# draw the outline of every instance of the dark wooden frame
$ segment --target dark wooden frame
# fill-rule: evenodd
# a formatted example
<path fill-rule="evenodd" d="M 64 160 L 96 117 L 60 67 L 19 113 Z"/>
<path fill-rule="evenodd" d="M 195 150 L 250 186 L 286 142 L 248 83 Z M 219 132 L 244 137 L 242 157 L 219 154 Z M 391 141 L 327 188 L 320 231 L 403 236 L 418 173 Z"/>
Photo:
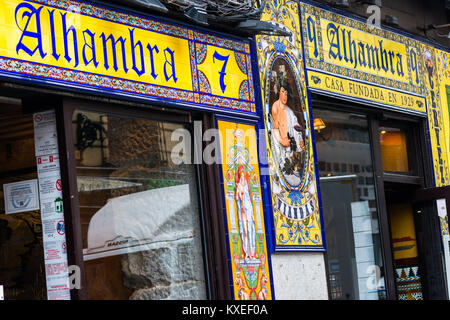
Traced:
<path fill-rule="evenodd" d="M 212 240 L 206 242 L 208 252 L 212 253 L 209 257 L 210 265 L 214 267 L 214 271 L 210 271 L 211 293 L 211 298 L 215 300 L 230 300 L 232 296 L 232 290 L 229 277 L 227 244 L 226 229 L 222 213 L 223 211 L 220 174 L 221 174 L 219 164 L 207 164 L 203 163 L 199 165 L 201 183 L 200 184 L 203 209 L 205 213 L 205 232 L 207 232 L 206 238 Z M 213 114 L 198 114 L 195 119 L 202 122 L 202 132 L 215 127 L 215 118 Z M 194 146 L 195 152 L 202 152 L 207 143 L 203 142 L 200 150 Z"/>
<path fill-rule="evenodd" d="M 371 117 L 370 124 L 371 130 L 372 150 L 375 162 L 378 197 L 378 201 L 380 208 L 380 227 L 382 230 L 382 236 L 383 250 L 386 251 L 385 256 L 385 270 L 387 277 L 385 277 L 387 292 L 387 298 L 391 300 L 397 300 L 397 295 L 396 288 L 393 250 L 391 240 L 391 233 L 389 219 L 387 212 L 387 204 L 385 192 L 385 182 L 392 182 L 402 184 L 422 186 L 424 180 L 421 173 L 420 157 L 417 152 L 413 152 L 413 150 L 423 150 L 417 145 L 420 145 L 420 138 L 416 136 L 410 126 L 417 127 L 421 121 L 416 118 L 392 113 L 383 113 Z M 406 130 L 408 163 L 411 171 L 407 173 L 388 172 L 383 170 L 382 158 L 379 137 L 380 122 L 384 126 L 388 126 L 400 128 Z"/>
<path fill-rule="evenodd" d="M 73 145 L 72 118 L 74 110 L 78 108 L 86 110 L 116 114 L 123 116 L 127 116 L 180 123 L 192 123 L 193 119 L 201 120 L 203 125 L 202 130 L 203 131 L 213 126 L 213 113 L 203 113 L 197 114 L 170 108 L 151 106 L 145 104 L 117 101 L 110 103 L 68 98 L 62 99 L 56 110 L 58 129 L 58 135 L 61 163 L 61 173 L 63 185 L 63 197 L 65 212 L 67 248 L 69 265 L 79 265 L 81 275 L 81 290 L 71 289 L 71 298 L 77 300 L 86 299 L 85 271 L 84 267 L 82 238 L 78 200 L 76 165 Z M 231 293 L 229 286 L 225 232 L 220 213 L 222 212 L 220 196 L 217 186 L 221 184 L 218 169 L 215 165 L 198 164 L 197 173 L 199 192 L 199 198 L 202 232 L 202 241 L 203 245 L 208 298 L 213 300 L 220 299 L 230 299 Z"/>
<path fill-rule="evenodd" d="M 422 291 L 425 299 L 446 299 L 446 291 L 444 283 L 445 276 L 440 255 L 441 244 L 440 227 L 436 212 L 435 204 L 423 201 L 419 201 L 416 197 L 423 190 L 434 184 L 429 137 L 427 133 L 427 119 L 420 117 L 408 117 L 392 114 L 383 114 L 382 124 L 394 127 L 401 128 L 406 131 L 408 156 L 408 160 L 410 168 L 410 172 L 397 174 L 390 172 L 383 172 L 383 181 L 397 183 L 400 188 L 409 188 L 409 190 L 416 190 L 407 196 L 407 200 L 412 202 L 414 213 L 414 219 L 419 260 L 419 271 L 422 281 Z"/>

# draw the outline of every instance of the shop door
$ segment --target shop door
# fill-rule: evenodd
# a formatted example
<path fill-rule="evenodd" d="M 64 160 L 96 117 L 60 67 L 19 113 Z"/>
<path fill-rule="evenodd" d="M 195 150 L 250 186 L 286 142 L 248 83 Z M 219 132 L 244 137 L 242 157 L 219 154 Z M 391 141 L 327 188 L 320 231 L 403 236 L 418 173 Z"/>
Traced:
<path fill-rule="evenodd" d="M 435 207 L 426 202 L 419 202 L 418 196 L 425 185 L 431 183 L 427 171 L 427 161 L 424 157 L 423 140 L 419 123 L 406 123 L 392 120 L 382 122 L 378 129 L 378 138 L 375 142 L 375 147 L 379 144 L 381 159 L 381 165 L 379 171 L 383 178 L 383 184 L 379 190 L 383 190 L 385 208 L 389 226 L 389 238 L 392 255 L 392 265 L 394 273 L 395 297 L 400 300 L 418 300 L 441 299 L 445 297 L 444 280 L 441 259 L 440 228 L 436 213 Z"/>
<path fill-rule="evenodd" d="M 320 188 L 327 243 L 327 258 L 330 298 L 338 300 L 377 300 L 386 299 L 386 265 L 383 255 L 382 228 L 380 212 L 376 196 L 375 164 L 372 158 L 369 119 L 365 115 L 322 109 L 314 109 L 314 116 L 322 119 L 326 127 L 315 132 L 315 137 L 320 177 Z"/>
<path fill-rule="evenodd" d="M 38 180 L 35 154 L 33 120 L 32 115 L 23 114 L 21 100 L 4 97 L 0 97 L 0 299 L 11 300 L 43 300 L 47 299 L 41 214 L 38 193 Z"/>
<path fill-rule="evenodd" d="M 415 211 L 413 207 L 411 195 L 413 194 L 414 186 L 398 183 L 393 183 L 385 182 L 385 193 L 387 213 L 389 218 L 393 256 L 393 265 L 395 273 L 395 279 L 397 299 L 402 300 L 423 300 L 423 286 L 421 277 L 422 273 L 419 258 L 418 241 L 416 231 Z"/>
<path fill-rule="evenodd" d="M 418 202 L 418 191 L 433 184 L 430 160 L 426 153 L 428 146 L 425 138 L 426 126 L 423 118 L 380 112 L 370 113 L 359 106 L 348 106 L 334 101 L 326 104 L 320 99 L 313 108 L 314 117 L 319 118 L 324 125 L 315 128 L 315 139 L 319 169 L 321 198 L 327 243 L 327 266 L 330 299 L 418 299 L 442 299 L 445 295 L 439 220 L 434 206 L 427 202 Z"/>

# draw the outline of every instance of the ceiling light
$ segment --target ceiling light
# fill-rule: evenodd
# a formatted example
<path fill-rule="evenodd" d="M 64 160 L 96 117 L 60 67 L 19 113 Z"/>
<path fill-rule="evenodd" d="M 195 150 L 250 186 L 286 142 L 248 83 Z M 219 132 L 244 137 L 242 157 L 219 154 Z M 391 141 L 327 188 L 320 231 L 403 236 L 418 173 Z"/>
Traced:
<path fill-rule="evenodd" d="M 322 129 L 326 128 L 326 126 L 322 119 L 320 118 L 315 118 L 313 122 L 314 131 L 315 130 L 317 130 L 319 133 Z"/>

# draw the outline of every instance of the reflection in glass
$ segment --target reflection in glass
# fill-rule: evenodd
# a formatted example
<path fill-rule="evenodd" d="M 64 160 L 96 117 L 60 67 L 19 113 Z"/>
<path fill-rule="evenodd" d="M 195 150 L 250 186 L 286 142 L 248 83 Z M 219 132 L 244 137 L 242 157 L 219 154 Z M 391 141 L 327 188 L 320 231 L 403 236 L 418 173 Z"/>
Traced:
<path fill-rule="evenodd" d="M 381 151 L 383 168 L 384 171 L 409 172 L 409 167 L 408 163 L 407 150 L 406 135 L 404 130 L 397 128 L 383 127 L 379 127 L 379 134 Z"/>
<path fill-rule="evenodd" d="M 315 138 L 319 168 L 321 196 L 326 235 L 329 273 L 329 286 L 332 299 L 371 300 L 386 299 L 384 275 L 373 173 L 373 167 L 367 121 L 366 117 L 345 113 L 315 109 L 314 118 L 321 118 L 325 124 L 325 128 L 315 132 Z"/>
<path fill-rule="evenodd" d="M 387 197 L 387 209 L 389 217 L 392 241 L 392 245 L 397 289 L 397 298 L 400 300 L 423 300 L 423 296 L 421 278 L 421 273 L 417 245 L 413 209 L 411 203 L 392 200 Z M 395 192 L 389 197 L 396 196 Z M 397 199 L 401 198 L 397 195 Z"/>
<path fill-rule="evenodd" d="M 171 158 L 171 150 L 179 141 L 171 142 L 171 135 L 174 130 L 184 130 L 183 125 L 122 117 L 78 110 L 73 114 L 73 126 L 75 141 L 80 212 L 81 216 L 88 299 L 206 299 L 206 294 L 196 178 L 194 165 L 175 165 Z"/>

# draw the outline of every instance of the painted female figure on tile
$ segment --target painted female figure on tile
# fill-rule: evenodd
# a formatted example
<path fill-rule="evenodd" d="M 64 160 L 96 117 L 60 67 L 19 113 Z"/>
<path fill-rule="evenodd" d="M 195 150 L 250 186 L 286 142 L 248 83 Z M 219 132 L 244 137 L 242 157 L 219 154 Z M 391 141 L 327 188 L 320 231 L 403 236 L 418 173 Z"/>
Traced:
<path fill-rule="evenodd" d="M 233 284 L 234 288 L 234 298 L 241 300 L 272 299 L 269 265 L 267 254 L 266 240 L 262 204 L 258 163 L 256 132 L 255 126 L 224 121 L 218 121 L 218 127 L 221 134 L 221 148 L 222 168 L 226 201 L 226 219 L 228 230 L 228 235 Z"/>
<path fill-rule="evenodd" d="M 245 260 L 256 258 L 255 231 L 255 227 L 254 210 L 251 198 L 251 193 L 250 189 L 249 176 L 244 170 L 244 166 L 240 165 L 236 174 L 236 198 L 237 210 L 239 225 L 239 229 L 241 237 L 242 251 L 242 255 Z"/>

